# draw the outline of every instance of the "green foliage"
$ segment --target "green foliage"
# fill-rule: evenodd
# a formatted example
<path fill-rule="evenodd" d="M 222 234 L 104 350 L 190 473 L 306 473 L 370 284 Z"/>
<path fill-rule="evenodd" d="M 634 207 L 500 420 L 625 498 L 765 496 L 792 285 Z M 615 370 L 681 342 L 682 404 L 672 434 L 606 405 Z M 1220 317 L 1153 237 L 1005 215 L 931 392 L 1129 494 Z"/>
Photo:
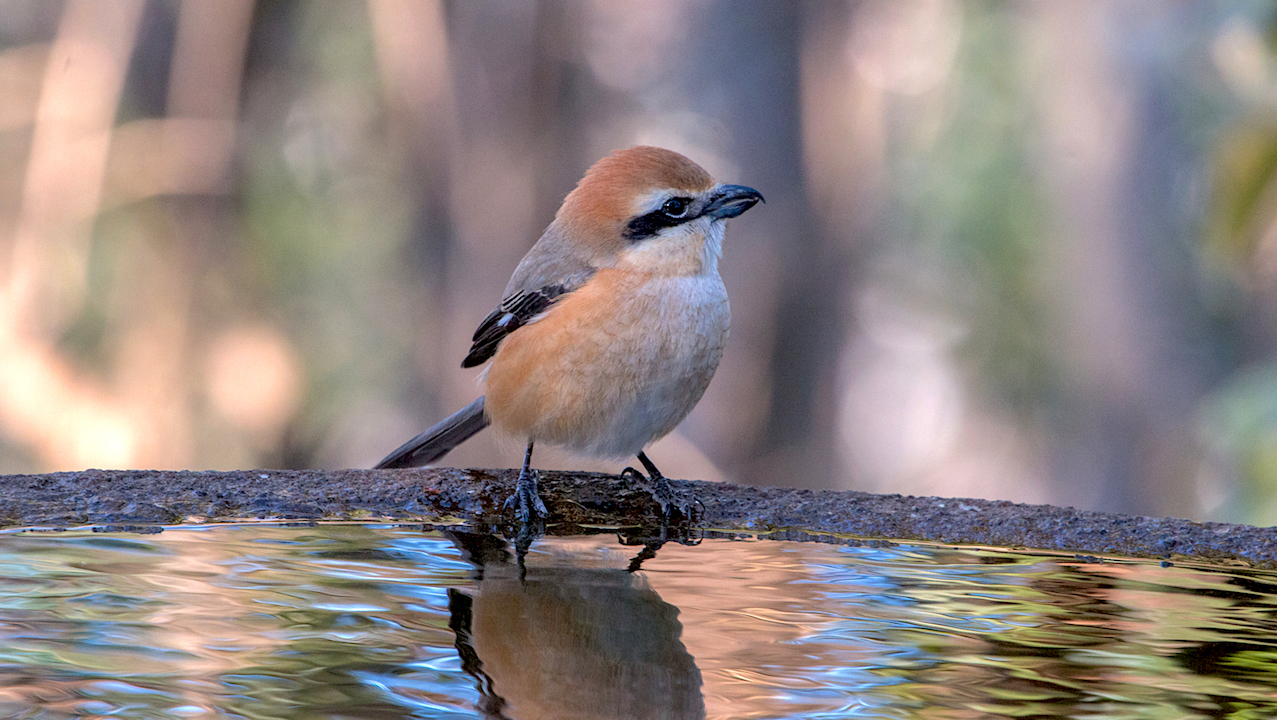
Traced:
<path fill-rule="evenodd" d="M 969 6 L 965 16 L 963 40 L 956 59 L 952 82 L 935 96 L 917 101 L 937 105 L 944 124 L 935 138 L 900 142 L 894 188 L 909 225 L 901 234 L 912 239 L 925 263 L 943 269 L 943 303 L 955 309 L 970 326 L 963 348 L 978 383 L 1007 403 L 1026 411 L 1054 392 L 1058 371 L 1044 326 L 1047 315 L 1040 264 L 1045 242 L 1046 213 L 1031 151 L 1034 119 L 1030 91 L 1022 74 L 1023 63 L 1008 60 L 1022 55 L 1014 30 L 1018 12 L 1010 7 Z"/>

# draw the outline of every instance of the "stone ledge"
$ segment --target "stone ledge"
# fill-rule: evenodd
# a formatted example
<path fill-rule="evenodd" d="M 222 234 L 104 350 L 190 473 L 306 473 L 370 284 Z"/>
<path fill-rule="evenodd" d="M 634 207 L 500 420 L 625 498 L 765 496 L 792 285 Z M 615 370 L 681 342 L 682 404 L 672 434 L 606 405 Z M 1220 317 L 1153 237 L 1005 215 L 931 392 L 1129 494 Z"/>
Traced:
<path fill-rule="evenodd" d="M 0 527 L 65 527 L 79 525 L 148 526 L 196 521 L 224 521 L 252 518 L 336 520 L 396 519 L 400 520 L 500 522 L 499 505 L 512 489 L 518 471 L 438 468 L 404 470 L 281 471 L 273 470 L 214 472 L 119 470 L 0 476 Z M 759 533 L 797 530 L 811 534 L 1061 551 L 1081 554 L 1244 562 L 1258 567 L 1277 568 L 1277 529 L 1143 517 L 996 501 L 753 487 L 695 481 L 673 481 L 678 491 L 694 493 L 704 503 L 704 527 Z M 550 525 L 654 526 L 655 508 L 645 492 L 610 474 L 542 471 L 541 492 L 551 513 Z"/>

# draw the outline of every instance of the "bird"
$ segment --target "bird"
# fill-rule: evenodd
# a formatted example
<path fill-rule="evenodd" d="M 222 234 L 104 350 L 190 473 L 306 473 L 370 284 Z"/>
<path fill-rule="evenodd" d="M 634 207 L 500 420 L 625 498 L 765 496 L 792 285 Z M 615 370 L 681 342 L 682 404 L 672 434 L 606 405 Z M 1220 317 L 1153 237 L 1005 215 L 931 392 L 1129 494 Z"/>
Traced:
<path fill-rule="evenodd" d="M 689 519 L 690 509 L 644 452 L 650 444 L 671 432 L 701 399 L 722 358 L 731 323 L 727 291 L 718 271 L 726 223 L 765 199 L 752 187 L 718 183 L 699 165 L 676 151 L 650 146 L 636 146 L 612 152 L 594 163 L 564 200 L 551 223 L 515 268 L 499 304 L 478 324 L 462 368 L 486 365 L 479 377 L 485 393 L 465 407 L 403 444 L 378 463 L 376 469 L 428 465 L 489 425 L 503 435 L 527 444 L 516 488 L 502 506 L 524 523 L 548 517 L 531 464 L 534 443 L 553 444 L 585 456 L 609 459 L 638 458 L 648 476 L 628 466 L 622 474 L 644 480 L 667 521 L 679 514 Z"/>

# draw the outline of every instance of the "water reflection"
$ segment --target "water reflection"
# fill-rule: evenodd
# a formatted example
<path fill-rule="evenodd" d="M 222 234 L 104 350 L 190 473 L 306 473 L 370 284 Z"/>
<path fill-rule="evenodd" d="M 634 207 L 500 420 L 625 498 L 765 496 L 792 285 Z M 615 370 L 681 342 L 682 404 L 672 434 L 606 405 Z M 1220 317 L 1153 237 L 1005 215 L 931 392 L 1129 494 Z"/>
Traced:
<path fill-rule="evenodd" d="M 485 718 L 535 718 L 669 718 L 673 720 L 705 718 L 700 671 L 682 643 L 677 608 L 663 601 L 636 570 L 660 548 L 661 543 L 647 543 L 642 552 L 623 567 L 600 565 L 597 557 L 560 553 L 535 558 L 521 567 L 495 536 L 454 530 L 445 533 L 475 566 L 476 588 L 471 592 L 449 589 L 449 609 L 463 668 L 477 679 L 481 699 L 479 707 Z"/>
<path fill-rule="evenodd" d="M 363 525 L 293 527 L 257 526 L 177 527 L 151 537 L 87 532 L 0 534 L 0 718 L 64 718 L 107 715 L 141 718 L 679 718 L 1277 717 L 1277 574 L 1219 567 L 1160 567 L 1154 562 L 1093 562 L 1069 556 L 915 545 L 862 547 L 713 537 L 698 545 L 607 535 L 540 538 L 519 567 L 516 542 L 471 530 Z"/>

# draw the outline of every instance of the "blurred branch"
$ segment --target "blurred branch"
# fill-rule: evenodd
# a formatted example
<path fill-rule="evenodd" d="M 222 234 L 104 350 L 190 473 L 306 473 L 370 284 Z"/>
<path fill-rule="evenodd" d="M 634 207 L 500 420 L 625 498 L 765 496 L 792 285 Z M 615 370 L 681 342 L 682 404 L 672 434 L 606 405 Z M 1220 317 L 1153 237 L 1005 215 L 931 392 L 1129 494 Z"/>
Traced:
<path fill-rule="evenodd" d="M 47 66 L 50 49 L 46 44 L 33 44 L 0 50 L 0 97 L 5 99 L 0 105 L 0 132 L 11 130 L 25 130 L 35 123 L 40 100 L 42 69 Z"/>
<path fill-rule="evenodd" d="M 198 117 L 231 120 L 236 117 L 249 32 L 255 4 L 254 0 L 219 0 L 213 3 L 202 0 L 182 0 L 170 74 L 167 114 L 172 117 Z"/>
<path fill-rule="evenodd" d="M 92 218 L 97 214 L 105 174 L 114 118 L 144 3 L 139 0 L 103 3 L 92 0 L 72 0 L 66 4 L 56 38 L 47 58 L 11 255 L 4 262 L 0 301 L 0 384 L 0 419 L 10 436 L 30 446 L 57 466 L 81 466 L 90 458 L 101 462 L 103 446 L 115 451 L 108 460 L 122 464 L 132 462 L 138 438 L 137 418 L 121 413 L 96 381 L 81 376 L 54 350 L 53 343 L 83 299 Z"/>
<path fill-rule="evenodd" d="M 121 280 L 138 280 L 124 294 L 105 372 L 88 372 L 58 346 L 73 320 L 85 312 L 93 224 L 103 210 L 161 195 L 227 193 L 235 144 L 235 119 L 252 2 L 183 2 L 168 91 L 170 118 L 139 120 L 114 128 L 130 59 L 136 47 L 145 3 L 137 0 L 108 3 L 74 0 L 67 4 L 46 64 L 11 257 L 6 262 L 0 344 L 0 419 L 11 437 L 32 449 L 44 463 L 57 467 L 149 465 L 163 467 L 183 463 L 189 454 L 189 422 L 184 409 L 193 384 L 190 366 L 188 324 L 192 293 L 186 242 L 126 243 L 123 256 L 129 261 Z M 191 233 L 200 223 L 189 217 L 174 224 L 180 232 Z"/>
<path fill-rule="evenodd" d="M 231 120 L 188 118 L 136 120 L 114 129 L 110 159 L 107 165 L 102 209 L 106 210 L 160 195 L 221 195 L 231 192 L 231 173 L 236 141 L 235 123 Z"/>
<path fill-rule="evenodd" d="M 103 3 L 90 0 L 72 0 L 66 4 L 59 31 L 47 60 L 12 253 L 3 269 L 5 315 L 23 319 L 23 330 L 45 338 L 56 332 L 82 300 L 91 220 L 98 210 L 114 118 L 144 3 L 140 0 Z"/>

